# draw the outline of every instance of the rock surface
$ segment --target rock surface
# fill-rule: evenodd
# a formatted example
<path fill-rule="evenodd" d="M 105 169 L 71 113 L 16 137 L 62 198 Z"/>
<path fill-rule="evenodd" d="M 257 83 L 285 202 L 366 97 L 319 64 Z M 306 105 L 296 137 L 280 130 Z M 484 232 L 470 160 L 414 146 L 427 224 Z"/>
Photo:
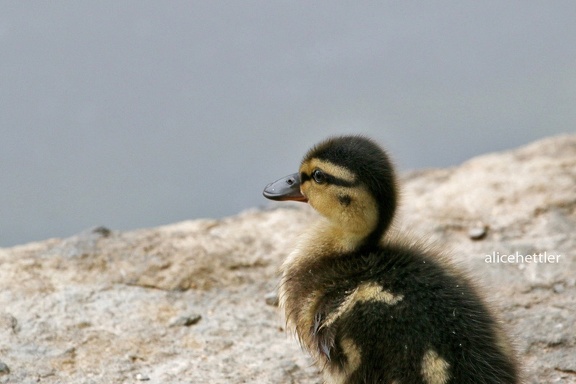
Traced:
<path fill-rule="evenodd" d="M 221 220 L 197 220 L 156 228 L 123 233 L 97 228 L 67 239 L 55 239 L 0 250 L 0 383 L 322 383 L 318 373 L 293 338 L 285 333 L 278 309 L 265 303 L 273 303 L 277 267 L 293 246 L 298 235 L 316 215 L 303 204 L 252 210 Z M 395 227 L 450 250 L 450 256 L 476 279 L 515 341 L 528 383 L 576 383 L 576 134 L 545 139 L 519 149 L 477 157 L 455 168 L 417 171 L 403 176 L 403 207 Z M 547 262 L 553 254 L 556 262 L 488 263 L 487 256 L 546 254 Z"/>

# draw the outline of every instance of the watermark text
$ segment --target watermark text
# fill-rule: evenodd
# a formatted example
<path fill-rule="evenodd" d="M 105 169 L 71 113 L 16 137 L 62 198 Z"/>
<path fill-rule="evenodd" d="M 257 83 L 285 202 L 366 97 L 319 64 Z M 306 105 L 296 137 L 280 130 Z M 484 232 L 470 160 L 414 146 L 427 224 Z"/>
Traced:
<path fill-rule="evenodd" d="M 526 255 L 516 252 L 513 254 L 502 254 L 499 252 L 492 252 L 492 254 L 487 254 L 485 257 L 485 263 L 508 263 L 512 264 L 535 263 L 543 263 L 541 264 L 550 263 L 558 263 L 562 255 L 560 254 L 553 254 L 546 252 L 541 253 L 525 254 Z"/>

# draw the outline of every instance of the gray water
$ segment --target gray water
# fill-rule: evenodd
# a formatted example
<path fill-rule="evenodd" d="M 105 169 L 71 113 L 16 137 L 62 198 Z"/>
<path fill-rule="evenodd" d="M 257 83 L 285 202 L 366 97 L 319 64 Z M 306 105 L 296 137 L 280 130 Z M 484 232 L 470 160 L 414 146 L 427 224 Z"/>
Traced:
<path fill-rule="evenodd" d="M 397 2 L 271 1 L 115 1 L 0 2 L 0 247 L 53 237 L 67 236 L 97 225 L 121 230 L 161 225 L 188 219 L 229 216 L 244 209 L 268 204 L 260 195 L 264 184 L 297 169 L 301 156 L 314 142 L 336 133 L 362 133 L 374 137 L 388 148 L 401 170 L 456 165 L 475 155 L 515 147 L 542 137 L 576 130 L 576 2 L 468 1 Z"/>

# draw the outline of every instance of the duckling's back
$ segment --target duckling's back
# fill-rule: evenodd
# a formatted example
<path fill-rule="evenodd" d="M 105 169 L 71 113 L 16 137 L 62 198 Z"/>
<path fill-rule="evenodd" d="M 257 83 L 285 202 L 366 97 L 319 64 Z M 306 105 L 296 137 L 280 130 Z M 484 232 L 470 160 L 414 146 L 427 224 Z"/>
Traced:
<path fill-rule="evenodd" d="M 401 384 L 421 383 L 432 384 L 465 383 L 518 383 L 518 375 L 515 360 L 507 342 L 490 312 L 466 277 L 415 247 L 387 245 L 377 245 L 348 253 L 301 258 L 296 262 L 285 265 L 281 293 L 289 324 L 293 325 L 303 344 L 319 362 L 328 383 L 378 383 Z"/>

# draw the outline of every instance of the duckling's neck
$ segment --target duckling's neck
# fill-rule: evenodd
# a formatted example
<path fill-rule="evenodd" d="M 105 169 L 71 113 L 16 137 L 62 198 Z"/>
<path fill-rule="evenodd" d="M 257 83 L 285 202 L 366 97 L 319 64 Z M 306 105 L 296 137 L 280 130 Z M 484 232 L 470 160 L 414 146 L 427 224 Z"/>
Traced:
<path fill-rule="evenodd" d="M 354 232 L 333 224 L 325 218 L 320 218 L 320 220 L 314 224 L 310 230 L 303 234 L 298 243 L 297 247 L 288 256 L 282 265 L 281 269 L 284 279 L 297 271 L 306 271 L 320 259 L 336 257 L 347 255 L 364 250 L 368 251 L 379 244 L 379 241 L 372 243 L 367 242 L 370 237 L 370 233 L 360 232 Z M 284 286 L 283 290 L 288 289 Z"/>
<path fill-rule="evenodd" d="M 331 245 L 336 252 L 350 252 L 358 248 L 363 244 L 367 234 L 360 232 L 352 232 L 341 227 L 327 223 L 324 227 L 320 226 L 319 230 L 326 243 Z"/>
<path fill-rule="evenodd" d="M 368 244 L 372 236 L 372 232 L 361 228 L 353 228 L 341 226 L 333 223 L 325 219 L 321 219 L 310 232 L 310 236 L 307 240 L 307 246 L 319 247 L 318 251 L 323 251 L 331 254 L 338 253 L 347 253 L 358 250 Z M 378 238 L 375 243 L 379 242 Z"/>

